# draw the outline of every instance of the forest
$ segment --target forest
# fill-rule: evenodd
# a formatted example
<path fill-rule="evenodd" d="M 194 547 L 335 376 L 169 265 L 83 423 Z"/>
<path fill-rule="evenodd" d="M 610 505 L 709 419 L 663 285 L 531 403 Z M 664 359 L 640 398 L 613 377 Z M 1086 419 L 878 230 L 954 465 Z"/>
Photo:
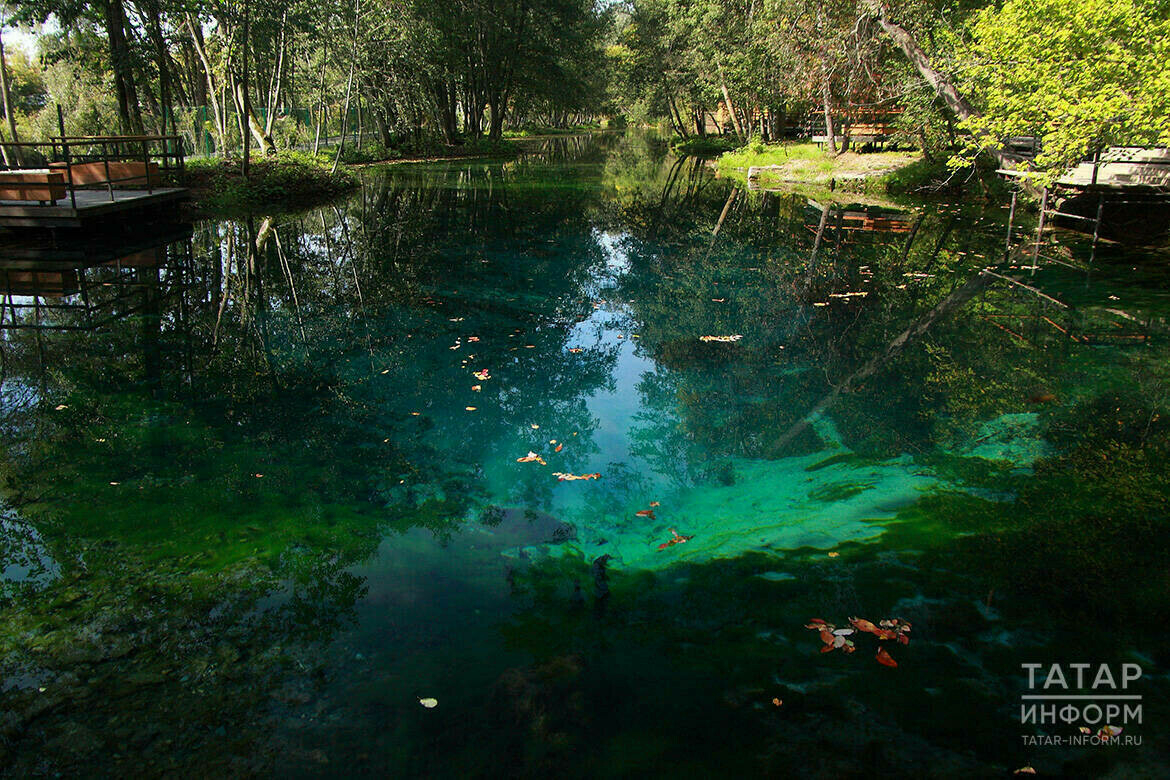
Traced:
<path fill-rule="evenodd" d="M 5 140 L 43 140 L 63 125 L 67 134 L 131 133 L 182 134 L 189 154 L 231 157 L 253 149 L 261 156 L 290 148 L 317 150 L 335 140 L 370 149 L 371 160 L 389 151 L 497 143 L 507 132 L 623 123 L 663 126 L 682 140 L 722 135 L 729 149 L 755 139 L 777 141 L 799 132 L 826 131 L 834 154 L 849 143 L 849 130 L 880 118 L 894 126 L 898 143 L 957 164 L 1013 135 L 1042 138 L 1041 169 L 1066 166 L 1102 146 L 1170 144 L 1170 18 L 1165 0 L 1004 0 L 696 0 L 543 0 L 324 0 L 320 2 L 257 0 L 28 0 L 3 4 Z"/>

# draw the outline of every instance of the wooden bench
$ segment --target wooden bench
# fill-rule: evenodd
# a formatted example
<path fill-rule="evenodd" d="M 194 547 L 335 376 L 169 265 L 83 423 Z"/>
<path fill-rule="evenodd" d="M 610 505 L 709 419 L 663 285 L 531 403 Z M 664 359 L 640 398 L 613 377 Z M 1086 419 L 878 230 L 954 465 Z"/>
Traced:
<path fill-rule="evenodd" d="M 36 201 L 42 204 L 55 204 L 57 200 L 66 198 L 65 179 L 61 173 L 47 169 L 26 169 L 22 170 L 0 171 L 0 201 Z"/>
<path fill-rule="evenodd" d="M 74 163 L 67 168 L 64 162 L 51 163 L 50 168 L 65 175 L 67 181 L 75 186 L 94 185 L 110 185 L 116 188 L 123 187 L 160 187 L 159 168 L 156 162 L 147 163 L 140 161 L 118 162 L 114 161 L 106 162 L 105 161 Z"/>

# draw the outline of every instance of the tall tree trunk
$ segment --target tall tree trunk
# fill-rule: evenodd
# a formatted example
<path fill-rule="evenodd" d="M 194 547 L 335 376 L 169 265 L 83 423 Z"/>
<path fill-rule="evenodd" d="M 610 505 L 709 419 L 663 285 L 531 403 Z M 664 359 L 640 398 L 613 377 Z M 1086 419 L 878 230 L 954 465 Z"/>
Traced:
<path fill-rule="evenodd" d="M 9 131 L 10 137 L 13 143 L 20 143 L 15 124 L 14 110 L 12 105 L 7 70 L 6 58 L 3 46 L 2 31 L 4 20 L 0 18 L 0 96 Z M 23 167 L 23 155 L 19 146 L 14 146 L 10 157 L 8 147 L 0 147 L 0 151 L 3 151 L 4 164 L 10 167 L 14 161 L 17 165 Z"/>
<path fill-rule="evenodd" d="M 105 22 L 113 72 L 115 77 L 115 88 L 120 118 L 125 132 L 133 134 L 143 134 L 143 128 L 129 49 L 125 34 L 125 15 L 122 0 L 105 0 Z"/>
<path fill-rule="evenodd" d="M 349 112 L 357 50 L 357 44 L 358 4 L 359 0 L 355 0 L 354 11 L 354 27 L 349 70 L 344 105 L 341 114 L 341 132 L 338 149 L 331 168 L 331 173 L 335 173 L 337 169 L 344 149 L 346 124 Z"/>
<path fill-rule="evenodd" d="M 217 154 L 223 156 L 226 152 L 227 121 L 223 106 L 218 97 L 219 91 L 216 84 L 213 70 L 205 49 L 201 29 L 189 12 L 186 16 L 186 24 L 191 35 L 192 45 L 198 57 L 206 77 L 206 94 L 211 104 L 213 115 L 213 124 L 217 138 Z"/>
<path fill-rule="evenodd" d="M 155 52 L 156 65 L 159 73 L 159 105 L 161 112 L 161 134 L 166 135 L 168 131 L 168 118 L 173 131 L 177 133 L 174 114 L 172 91 L 172 69 L 170 65 L 170 57 L 162 29 L 160 8 L 157 0 L 140 0 L 140 11 L 146 20 L 147 33 Z"/>
<path fill-rule="evenodd" d="M 265 102 L 266 114 L 264 128 L 264 135 L 271 141 L 271 136 L 274 120 L 279 103 L 279 98 L 283 85 L 286 44 L 287 9 L 282 11 L 279 31 L 277 57 L 269 82 L 268 94 Z"/>
<path fill-rule="evenodd" d="M 957 89 L 950 78 L 933 67 L 929 57 L 908 29 L 888 19 L 888 7 L 880 0 L 864 0 L 864 5 L 877 19 L 881 27 L 899 47 L 908 59 L 960 121 L 979 116 L 978 112 Z M 975 133 L 976 140 L 1003 166 L 1011 161 L 1000 147 L 999 141 L 985 132 Z"/>
<path fill-rule="evenodd" d="M 731 117 L 737 136 L 741 141 L 745 141 L 746 137 L 738 116 L 732 103 L 729 91 L 726 84 L 721 66 L 720 65 L 719 70 L 720 85 L 726 106 Z"/>
<path fill-rule="evenodd" d="M 838 152 L 836 141 L 835 128 L 832 113 L 832 100 L 830 84 L 827 73 L 822 83 L 822 103 L 826 129 L 827 141 L 827 145 L 831 155 L 836 156 Z"/>
<path fill-rule="evenodd" d="M 236 89 L 236 99 L 240 125 L 241 125 L 242 163 L 241 173 L 246 180 L 250 172 L 250 151 L 251 145 L 248 137 L 248 133 L 244 126 L 246 120 L 249 124 L 255 118 L 251 116 L 248 82 L 250 42 L 250 4 L 248 0 L 244 0 L 244 14 L 242 44 L 242 73 Z"/>

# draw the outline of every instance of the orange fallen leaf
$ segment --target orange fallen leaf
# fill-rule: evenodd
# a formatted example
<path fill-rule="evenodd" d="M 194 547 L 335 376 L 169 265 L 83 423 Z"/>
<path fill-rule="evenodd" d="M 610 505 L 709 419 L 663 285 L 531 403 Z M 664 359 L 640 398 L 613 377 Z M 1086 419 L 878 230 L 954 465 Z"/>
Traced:
<path fill-rule="evenodd" d="M 636 516 L 643 517 L 648 517 L 655 520 L 655 513 L 651 508 L 646 510 L 640 510 L 636 512 Z"/>
<path fill-rule="evenodd" d="M 657 549 L 662 550 L 674 545 L 685 543 L 693 538 L 693 535 L 685 536 L 678 533 L 676 529 L 670 528 L 672 539 L 659 545 Z"/>
<path fill-rule="evenodd" d="M 576 354 L 583 352 L 583 348 L 570 348 L 568 351 L 571 353 Z"/>
<path fill-rule="evenodd" d="M 833 551 L 833 552 L 826 553 L 828 557 L 833 558 L 839 557 L 840 553 L 838 552 Z"/>
<path fill-rule="evenodd" d="M 534 452 L 529 451 L 527 455 L 517 459 L 517 463 L 536 462 L 542 465 L 547 465 L 541 456 Z"/>
<path fill-rule="evenodd" d="M 897 662 L 891 657 L 884 647 L 880 646 L 879 647 L 875 657 L 878 663 L 888 667 L 895 668 L 898 666 Z"/>
<path fill-rule="evenodd" d="M 599 479 L 601 475 L 600 473 L 596 473 L 581 475 L 576 475 L 569 473 L 554 472 L 553 475 L 557 477 L 559 481 L 573 481 L 582 480 Z"/>
<path fill-rule="evenodd" d="M 879 635 L 879 628 L 872 622 L 862 618 L 850 617 L 849 621 L 852 626 L 859 631 Z"/>
<path fill-rule="evenodd" d="M 476 411 L 478 407 L 472 406 L 468 406 L 464 408 L 467 411 Z"/>
<path fill-rule="evenodd" d="M 554 451 L 556 452 L 560 452 L 563 448 L 563 444 L 557 444 Z"/>
<path fill-rule="evenodd" d="M 488 369 L 484 369 L 473 372 L 473 376 L 481 380 L 485 381 L 491 378 Z"/>
<path fill-rule="evenodd" d="M 469 343 L 479 342 L 480 338 L 476 336 L 471 336 L 467 339 Z"/>
<path fill-rule="evenodd" d="M 699 337 L 701 342 L 733 343 L 743 339 L 742 335 L 736 334 L 737 335 L 719 336 L 707 335 Z"/>
<path fill-rule="evenodd" d="M 477 384 L 478 385 L 475 385 L 471 386 L 471 390 L 475 392 L 480 392 L 482 388 L 482 386 Z"/>

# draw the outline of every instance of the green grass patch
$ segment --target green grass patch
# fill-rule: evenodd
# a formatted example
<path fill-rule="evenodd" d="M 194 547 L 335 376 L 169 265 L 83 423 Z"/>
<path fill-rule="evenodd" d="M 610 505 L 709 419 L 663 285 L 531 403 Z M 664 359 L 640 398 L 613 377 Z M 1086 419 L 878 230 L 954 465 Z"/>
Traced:
<path fill-rule="evenodd" d="M 736 147 L 737 139 L 729 137 L 719 136 L 693 137 L 685 139 L 675 136 L 671 143 L 672 148 L 676 153 L 702 157 L 710 157 L 733 151 Z"/>
<path fill-rule="evenodd" d="M 749 168 L 763 168 L 756 180 L 763 186 L 779 183 L 790 183 L 834 186 L 846 182 L 855 183 L 893 174 L 918 160 L 919 154 L 908 152 L 874 152 L 862 154 L 850 152 L 833 156 L 813 143 L 764 144 L 757 141 L 720 156 L 717 166 L 721 173 L 731 178 L 746 178 Z"/>
<path fill-rule="evenodd" d="M 517 128 L 506 130 L 502 133 L 505 139 L 524 138 L 554 135 L 567 135 L 598 131 L 604 128 L 599 122 L 573 124 L 566 127 L 561 127 L 533 124 L 527 124 Z"/>
<path fill-rule="evenodd" d="M 255 159 L 251 162 L 249 176 L 243 178 L 240 161 L 232 159 L 189 160 L 183 178 L 183 184 L 192 190 L 194 205 L 200 213 L 215 215 L 225 215 L 256 210 L 288 210 L 310 207 L 329 200 L 353 189 L 357 184 L 356 175 L 343 168 L 332 171 L 333 159 L 325 155 L 284 150 L 273 157 Z"/>

